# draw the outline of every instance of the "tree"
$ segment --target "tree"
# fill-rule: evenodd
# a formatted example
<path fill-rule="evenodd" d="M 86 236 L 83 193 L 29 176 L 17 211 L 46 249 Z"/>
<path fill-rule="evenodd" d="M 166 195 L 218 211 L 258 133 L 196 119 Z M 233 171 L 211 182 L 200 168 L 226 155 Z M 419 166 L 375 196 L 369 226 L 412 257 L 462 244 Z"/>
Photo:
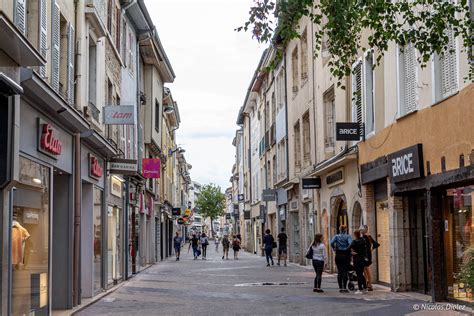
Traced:
<path fill-rule="evenodd" d="M 324 40 L 325 48 L 331 57 L 328 67 L 340 86 L 344 77 L 351 74 L 351 66 L 361 52 L 373 48 L 378 65 L 391 42 L 403 47 L 410 43 L 419 51 L 418 60 L 424 68 L 434 54 L 442 55 L 451 52 L 455 49 L 448 44 L 451 36 L 461 36 L 463 41 L 463 49 L 467 50 L 470 61 L 472 61 L 473 35 L 473 23 L 467 0 L 337 0 L 255 0 L 255 4 L 250 8 L 248 21 L 235 30 L 240 31 L 251 31 L 254 38 L 261 42 L 274 42 L 280 49 L 275 62 L 282 58 L 281 50 L 291 40 L 299 37 L 298 24 L 302 16 L 308 16 L 315 25 L 314 43 L 316 57 L 320 52 Z M 469 79 L 473 81 L 474 63 L 470 62 Z M 367 46 L 362 45 L 362 35 L 368 33 Z"/>
<path fill-rule="evenodd" d="M 210 218 L 211 222 L 211 226 L 212 236 L 214 236 L 213 220 L 220 216 L 224 214 L 225 210 L 225 195 L 221 192 L 221 188 L 213 184 L 209 184 L 203 186 L 197 199 L 195 204 L 200 214 L 205 218 Z"/>

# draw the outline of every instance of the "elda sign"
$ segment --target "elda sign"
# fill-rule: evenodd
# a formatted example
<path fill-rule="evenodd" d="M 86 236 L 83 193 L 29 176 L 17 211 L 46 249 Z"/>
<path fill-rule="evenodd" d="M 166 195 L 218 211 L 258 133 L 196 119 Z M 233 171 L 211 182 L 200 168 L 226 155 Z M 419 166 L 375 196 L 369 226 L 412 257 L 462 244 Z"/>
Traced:
<path fill-rule="evenodd" d="M 89 154 L 89 176 L 93 178 L 98 179 L 102 177 L 103 173 L 103 168 L 100 163 L 98 159 L 98 158 L 91 154 Z"/>
<path fill-rule="evenodd" d="M 61 141 L 58 137 L 57 131 L 53 128 L 51 124 L 45 122 L 38 118 L 38 151 L 39 151 L 55 159 L 62 154 L 62 146 L 63 146 Z"/>

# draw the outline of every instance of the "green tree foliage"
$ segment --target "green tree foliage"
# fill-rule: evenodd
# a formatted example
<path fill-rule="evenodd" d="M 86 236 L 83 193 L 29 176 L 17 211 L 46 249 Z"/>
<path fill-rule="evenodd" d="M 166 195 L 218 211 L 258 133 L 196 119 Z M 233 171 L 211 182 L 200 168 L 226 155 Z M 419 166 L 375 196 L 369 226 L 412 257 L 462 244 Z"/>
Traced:
<path fill-rule="evenodd" d="M 214 236 L 214 229 L 212 224 L 213 220 L 220 216 L 224 214 L 225 210 L 225 195 L 221 192 L 221 188 L 213 184 L 209 184 L 203 186 L 197 199 L 195 203 L 199 213 L 204 217 L 207 218 L 207 217 L 211 219 L 211 227 L 212 233 Z"/>
<path fill-rule="evenodd" d="M 360 53 L 373 48 L 378 65 L 391 42 L 403 47 L 410 42 L 419 51 L 418 60 L 423 68 L 434 54 L 442 55 L 455 49 L 448 45 L 450 34 L 461 37 L 463 41 L 463 49 L 467 49 L 469 60 L 472 61 L 473 32 L 473 24 L 467 0 L 315 0 L 256 0 L 249 12 L 249 20 L 235 30 L 240 31 L 250 31 L 259 42 L 272 42 L 283 48 L 291 40 L 299 37 L 298 23 L 303 16 L 308 16 L 315 25 L 314 42 L 316 56 L 320 54 L 323 41 L 330 57 L 329 68 L 333 76 L 341 83 L 341 79 L 351 74 L 351 66 Z M 473 63 L 470 62 L 469 80 L 473 80 Z M 367 31 L 367 46 L 362 45 L 362 36 Z M 279 52 L 277 58 L 283 55 Z"/>

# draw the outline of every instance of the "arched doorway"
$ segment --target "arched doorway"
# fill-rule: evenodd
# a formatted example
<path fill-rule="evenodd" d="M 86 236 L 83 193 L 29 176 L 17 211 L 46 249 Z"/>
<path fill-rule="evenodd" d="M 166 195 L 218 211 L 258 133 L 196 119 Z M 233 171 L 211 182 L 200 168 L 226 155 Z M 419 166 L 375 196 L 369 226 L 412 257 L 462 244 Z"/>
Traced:
<path fill-rule="evenodd" d="M 352 214 L 352 231 L 359 229 L 359 227 L 363 224 L 362 217 L 362 209 L 360 204 L 357 200 L 354 204 Z"/>
<path fill-rule="evenodd" d="M 334 217 L 335 215 L 334 221 L 335 227 L 334 227 L 336 234 L 340 233 L 339 228 L 342 225 L 349 227 L 348 215 L 347 210 L 347 204 L 344 198 L 337 198 L 334 209 Z"/>

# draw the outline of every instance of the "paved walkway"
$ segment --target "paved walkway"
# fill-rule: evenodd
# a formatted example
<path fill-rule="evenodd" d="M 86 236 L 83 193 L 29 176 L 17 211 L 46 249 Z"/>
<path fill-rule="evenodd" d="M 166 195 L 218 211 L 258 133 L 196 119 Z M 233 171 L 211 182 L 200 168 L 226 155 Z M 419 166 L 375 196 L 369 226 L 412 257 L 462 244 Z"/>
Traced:
<path fill-rule="evenodd" d="M 408 314 L 425 315 L 455 315 L 460 313 L 450 312 L 415 312 L 413 305 L 427 303 L 404 294 L 394 293 L 378 287 L 374 292 L 362 295 L 352 293 L 342 294 L 338 292 L 336 278 L 331 275 L 324 275 L 322 286 L 324 293 L 312 293 L 314 272 L 310 269 L 293 264 L 286 266 L 276 266 L 267 267 L 263 257 L 241 252 L 239 260 L 221 260 L 221 254 L 215 252 L 212 245 L 208 248 L 208 260 L 193 260 L 192 251 L 188 254 L 186 244 L 180 261 L 176 261 L 172 258 L 159 263 L 139 274 L 116 291 L 75 315 L 252 315 L 400 315 Z M 282 285 L 262 285 L 262 283 L 282 283 Z"/>

